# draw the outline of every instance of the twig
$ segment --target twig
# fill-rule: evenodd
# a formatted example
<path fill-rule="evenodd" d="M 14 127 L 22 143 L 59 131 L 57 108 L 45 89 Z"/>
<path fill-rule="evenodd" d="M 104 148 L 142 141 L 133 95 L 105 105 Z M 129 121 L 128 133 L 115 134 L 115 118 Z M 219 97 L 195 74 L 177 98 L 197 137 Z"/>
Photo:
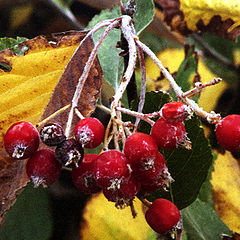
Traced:
<path fill-rule="evenodd" d="M 141 48 L 138 47 L 137 49 L 138 51 L 140 66 L 141 70 L 141 79 L 142 77 L 141 83 L 141 87 L 140 98 L 138 108 L 138 112 L 141 113 L 142 113 L 143 108 L 145 100 L 146 86 L 146 69 L 145 65 L 143 52 Z M 140 121 L 140 118 L 136 118 L 135 125 L 136 130 L 138 126 Z"/>
<path fill-rule="evenodd" d="M 70 134 L 71 127 L 73 118 L 73 115 L 75 107 L 77 107 L 80 96 L 84 85 L 87 78 L 92 65 L 96 57 L 98 51 L 103 41 L 108 35 L 108 34 L 111 30 L 119 25 L 119 19 L 114 21 L 105 29 L 105 30 L 100 37 L 98 41 L 92 51 L 85 66 L 82 74 L 80 78 L 79 79 L 74 95 L 72 101 L 72 105 L 70 110 L 66 127 L 65 132 L 66 137 L 68 137 Z M 84 41 L 89 34 L 87 34 L 87 36 L 82 40 Z M 99 24 L 99 28 L 101 26 L 103 25 Z M 82 43 L 81 41 L 80 46 Z"/>
<path fill-rule="evenodd" d="M 150 49 L 144 44 L 137 39 L 135 40 L 138 46 L 143 49 L 143 51 L 147 53 L 152 59 L 159 68 L 165 77 L 168 81 L 175 92 L 179 98 L 187 104 L 200 116 L 204 118 L 210 123 L 215 124 L 219 122 L 220 120 L 220 114 L 217 114 L 214 112 L 209 113 L 200 108 L 197 103 L 184 96 L 184 92 L 182 90 L 177 84 L 172 76 L 163 65 L 162 63 Z"/>

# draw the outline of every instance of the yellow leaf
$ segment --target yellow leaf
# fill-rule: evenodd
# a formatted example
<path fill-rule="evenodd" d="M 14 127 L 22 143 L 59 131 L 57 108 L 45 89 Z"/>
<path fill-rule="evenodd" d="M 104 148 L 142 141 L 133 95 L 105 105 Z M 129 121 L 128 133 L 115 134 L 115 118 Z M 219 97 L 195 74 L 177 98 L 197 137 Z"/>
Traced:
<path fill-rule="evenodd" d="M 131 214 L 130 207 L 120 210 L 115 208 L 114 203 L 107 201 L 103 194 L 98 194 L 100 195 L 93 196 L 86 206 L 85 211 L 83 217 L 85 218 L 81 227 L 81 232 L 82 240 L 133 240 L 156 239 L 155 233 L 151 229 L 146 222 L 142 209 L 142 205 L 140 201 L 136 199 L 134 202 L 134 205 L 138 214 L 134 220 Z"/>
<path fill-rule="evenodd" d="M 240 170 L 239 163 L 233 158 L 229 152 L 225 152 L 227 153 L 224 155 L 219 154 L 214 166 L 214 171 L 212 175 L 212 179 L 211 181 L 213 188 L 213 198 L 215 203 L 215 207 L 222 220 L 228 225 L 230 229 L 236 232 L 240 232 L 240 176 Z"/>
<path fill-rule="evenodd" d="M 32 123 L 36 123 L 39 119 L 47 103 L 58 80 L 62 73 L 65 66 L 68 62 L 79 42 L 78 35 L 74 36 L 69 36 L 64 38 L 56 44 L 49 44 L 45 37 L 40 36 L 28 41 L 24 42 L 28 49 L 24 56 L 17 56 L 12 54 L 11 50 L 7 50 L 0 53 L 1 63 L 4 62 L 10 65 L 12 69 L 10 72 L 5 72 L 0 69 L 0 116 L 1 114 L 0 128 L 1 136 L 11 124 L 18 121 L 23 120 L 31 121 Z M 2 144 L 1 143 L 0 149 L 1 151 Z"/>
<path fill-rule="evenodd" d="M 239 0 L 210 0 L 212 1 L 206 0 L 154 0 L 162 7 L 164 14 L 164 18 L 168 25 L 170 25 L 172 30 L 179 32 L 184 35 L 187 35 L 193 32 L 205 32 L 207 31 L 219 36 L 233 40 L 235 40 L 240 34 L 239 28 L 240 24 L 240 4 Z"/>
<path fill-rule="evenodd" d="M 209 112 L 213 110 L 219 97 L 226 88 L 227 84 L 223 81 L 219 83 L 219 84 L 205 88 L 201 93 L 199 100 L 199 106 L 205 110 Z M 162 61 L 163 65 L 168 68 L 168 70 L 172 73 L 177 71 L 180 65 L 184 59 L 184 49 L 167 49 L 158 54 L 158 58 Z M 148 79 L 148 87 L 152 90 L 156 90 L 156 83 L 152 80 L 156 80 L 160 75 L 160 71 L 149 57 L 146 61 L 146 67 Z M 198 70 L 201 77 L 201 81 L 204 83 L 211 81 L 214 77 L 218 77 L 212 74 L 210 70 L 205 65 L 201 57 L 199 55 Z M 163 90 L 169 89 L 169 85 L 166 79 L 165 81 L 160 81 L 161 86 L 163 86 Z M 194 79 L 190 79 L 191 82 Z"/>
<path fill-rule="evenodd" d="M 205 0 L 180 0 L 180 9 L 184 14 L 184 19 L 187 23 L 188 28 L 193 31 L 197 31 L 197 24 L 201 19 L 206 27 L 206 25 L 208 25 L 211 20 L 214 16 L 218 15 L 221 17 L 222 21 L 229 19 L 233 20 L 234 23 L 238 23 L 239 26 L 240 22 L 240 4 L 239 0 L 211 0 L 213 1 Z"/>

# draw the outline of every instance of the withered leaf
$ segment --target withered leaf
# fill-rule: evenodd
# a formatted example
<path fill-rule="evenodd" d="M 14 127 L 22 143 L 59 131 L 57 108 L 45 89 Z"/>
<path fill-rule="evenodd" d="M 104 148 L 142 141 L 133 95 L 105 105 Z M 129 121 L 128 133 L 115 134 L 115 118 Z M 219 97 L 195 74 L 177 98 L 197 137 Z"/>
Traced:
<path fill-rule="evenodd" d="M 88 37 L 76 50 L 74 54 L 67 65 L 59 81 L 41 118 L 42 119 L 46 118 L 58 110 L 62 108 L 71 103 L 78 81 L 83 71 L 85 65 L 93 49 L 94 45 L 92 38 Z M 98 58 L 96 58 L 91 68 L 86 81 L 83 88 L 78 104 L 78 109 L 84 117 L 90 116 L 93 111 L 95 110 L 97 101 L 100 96 L 100 92 L 102 84 L 102 70 Z M 60 113 L 54 117 L 49 121 L 56 122 L 64 128 L 66 124 L 68 117 L 69 109 Z M 75 115 L 74 115 L 73 126 L 80 119 Z M 87 32 L 82 32 L 82 39 L 86 36 Z"/>

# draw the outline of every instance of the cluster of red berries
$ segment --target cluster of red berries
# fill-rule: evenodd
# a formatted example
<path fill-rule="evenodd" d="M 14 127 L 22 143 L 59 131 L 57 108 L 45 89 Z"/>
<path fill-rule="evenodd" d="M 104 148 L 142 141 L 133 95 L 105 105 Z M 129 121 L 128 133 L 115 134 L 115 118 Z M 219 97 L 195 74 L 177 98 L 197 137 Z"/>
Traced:
<path fill-rule="evenodd" d="M 51 185 L 59 178 L 61 171 L 63 165 L 71 168 L 78 167 L 83 160 L 84 152 L 84 148 L 94 148 L 100 144 L 103 140 L 104 134 L 104 127 L 98 119 L 94 118 L 86 118 L 79 121 L 74 130 L 75 134 L 75 138 L 66 138 L 63 130 L 61 126 L 55 123 L 49 123 L 41 128 L 40 132 L 30 123 L 25 121 L 19 122 L 14 124 L 9 128 L 4 137 L 4 145 L 6 150 L 11 157 L 18 160 L 29 158 L 25 168 L 28 176 L 35 186 L 36 187 L 40 185 L 47 186 Z M 40 140 L 46 145 L 50 147 L 55 147 L 55 152 L 49 148 L 45 148 L 38 150 L 40 142 Z"/>
<path fill-rule="evenodd" d="M 84 148 L 94 148 L 100 145 L 104 137 L 104 127 L 98 119 L 94 118 L 89 118 L 81 119 L 75 127 L 74 132 L 74 137 L 67 139 L 61 126 L 55 123 L 51 123 L 47 124 L 41 128 L 40 132 L 29 122 L 19 122 L 12 125 L 8 130 L 4 138 L 4 145 L 6 150 L 12 158 L 19 159 L 29 159 L 26 165 L 26 173 L 36 186 L 42 185 L 49 186 L 59 178 L 62 166 L 66 166 L 72 168 L 72 179 L 75 186 L 82 192 L 86 194 L 96 193 L 102 190 L 106 198 L 110 201 L 115 202 L 117 207 L 122 208 L 131 204 L 133 199 L 141 190 L 141 194 L 146 194 L 153 191 L 160 190 L 166 190 L 172 179 L 169 173 L 164 156 L 159 152 L 158 148 L 166 150 L 171 150 L 180 146 L 186 146 L 189 142 L 183 122 L 190 116 L 192 112 L 190 108 L 183 103 L 179 102 L 171 102 L 164 105 L 160 111 L 160 117 L 152 127 L 150 135 L 144 133 L 136 132 L 131 135 L 127 138 L 122 152 L 118 150 L 109 150 L 105 151 L 100 154 L 84 154 Z M 176 206 L 171 202 L 165 199 L 157 199 L 151 205 L 146 213 L 146 219 L 150 226 L 158 233 L 163 234 L 175 228 L 180 219 L 180 213 Z M 228 150 L 233 152 L 240 151 L 240 115 L 230 115 L 221 120 L 216 127 L 216 136 L 221 145 Z M 38 150 L 40 141 L 50 147 Z M 50 148 L 55 147 L 55 152 Z"/>

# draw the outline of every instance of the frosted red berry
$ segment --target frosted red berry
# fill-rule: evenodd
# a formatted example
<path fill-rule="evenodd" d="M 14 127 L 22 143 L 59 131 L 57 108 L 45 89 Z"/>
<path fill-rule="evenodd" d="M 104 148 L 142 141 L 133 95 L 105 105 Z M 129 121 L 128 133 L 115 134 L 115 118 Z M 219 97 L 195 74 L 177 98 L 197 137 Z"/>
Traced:
<path fill-rule="evenodd" d="M 7 152 L 12 158 L 21 159 L 25 159 L 31 157 L 37 150 L 38 149 L 40 140 L 38 131 L 37 130 L 31 123 L 25 121 L 21 121 L 21 122 L 14 123 L 7 131 L 4 137 L 4 145 Z"/>
<path fill-rule="evenodd" d="M 64 132 L 62 128 L 59 124 L 55 123 L 48 123 L 41 128 L 40 133 L 40 137 L 43 143 L 49 146 L 56 146 L 66 139 Z"/>
<path fill-rule="evenodd" d="M 178 147 L 178 146 L 183 145 L 186 140 L 186 131 L 183 123 L 181 122 L 175 123 L 171 123 L 167 121 L 162 118 L 159 118 L 155 123 L 153 126 L 151 131 L 151 135 L 155 141 L 158 146 L 159 147 L 166 150 L 171 150 Z"/>
<path fill-rule="evenodd" d="M 166 199 L 156 199 L 152 204 L 146 212 L 145 217 L 147 222 L 154 231 L 160 234 L 164 234 L 173 229 L 179 221 L 180 219 L 180 213 L 177 207 L 170 201 Z"/>
<path fill-rule="evenodd" d="M 161 116 L 167 121 L 170 122 L 174 123 L 181 122 L 185 121 L 191 114 L 192 111 L 191 110 L 187 105 L 182 102 L 179 102 L 174 101 L 164 104 L 160 111 Z"/>
<path fill-rule="evenodd" d="M 124 207 L 129 205 L 130 201 L 132 201 L 139 191 L 141 186 L 141 184 L 135 180 L 133 176 L 131 176 L 127 182 L 122 184 L 121 185 L 118 189 L 111 189 L 113 188 L 108 189 L 104 188 L 103 191 L 104 196 L 110 201 L 115 202 L 115 206 L 118 208 L 124 208 Z"/>
<path fill-rule="evenodd" d="M 74 131 L 76 140 L 84 146 L 84 148 L 89 148 L 91 149 L 96 147 L 100 145 L 104 138 L 104 132 L 105 132 L 103 124 L 96 118 L 94 118 L 88 117 L 90 118 L 85 118 L 80 120 L 75 127 Z"/>
<path fill-rule="evenodd" d="M 239 152 L 240 150 L 240 115 L 234 114 L 230 115 L 229 115 L 222 119 L 218 125 L 217 123 L 216 130 L 216 136 L 218 141 L 222 147 L 229 151 L 234 152 Z"/>
<path fill-rule="evenodd" d="M 56 159 L 65 166 L 70 167 L 79 167 L 77 166 L 81 163 L 84 156 L 84 151 L 81 145 L 73 138 L 70 138 L 65 140 L 58 145 L 57 146 L 55 151 Z"/>
<path fill-rule="evenodd" d="M 80 165 L 76 168 L 73 168 L 72 171 L 72 179 L 75 186 L 82 192 L 86 194 L 90 194 L 99 192 L 101 189 L 96 182 L 94 175 L 94 169 L 96 160 L 98 156 L 97 154 L 85 154 L 83 160 Z"/>
<path fill-rule="evenodd" d="M 96 161 L 94 173 L 95 174 L 95 178 L 100 187 L 108 189 L 115 189 L 113 190 L 119 189 L 121 185 L 128 181 L 131 175 L 130 173 L 130 169 L 127 163 L 127 160 L 124 154 L 117 150 L 109 150 L 99 155 Z"/>
<path fill-rule="evenodd" d="M 56 160 L 54 151 L 53 151 L 49 149 L 42 149 L 38 151 L 28 160 L 28 161 L 26 165 L 26 171 L 29 178 L 34 184 L 35 187 L 39 187 L 37 186 L 42 185 L 45 187 L 50 185 L 57 181 L 60 175 L 61 171 L 62 165 Z"/>
<path fill-rule="evenodd" d="M 160 152 L 157 157 L 154 161 L 152 168 L 146 169 L 144 170 L 140 168 L 139 169 L 135 168 L 132 173 L 139 182 L 141 182 L 142 188 L 144 190 L 148 192 L 152 191 L 161 190 L 165 190 L 169 187 L 169 183 L 173 180 L 170 174 L 166 165 L 166 161 L 164 157 Z"/>
<path fill-rule="evenodd" d="M 147 169 L 152 168 L 154 161 L 156 158 L 158 154 L 158 147 L 152 137 L 146 134 L 138 132 L 136 132 L 127 138 L 124 148 L 124 153 L 129 163 L 133 169 L 136 168 L 140 169 L 138 168 Z"/>

